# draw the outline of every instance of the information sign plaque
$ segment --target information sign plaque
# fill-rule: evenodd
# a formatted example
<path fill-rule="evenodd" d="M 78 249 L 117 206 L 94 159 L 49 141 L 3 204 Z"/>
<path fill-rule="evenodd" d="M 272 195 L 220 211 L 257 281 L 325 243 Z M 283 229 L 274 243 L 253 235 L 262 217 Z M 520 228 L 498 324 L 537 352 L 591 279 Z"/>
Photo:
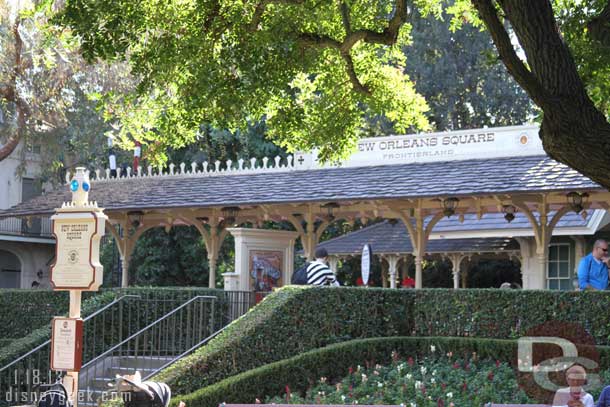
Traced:
<path fill-rule="evenodd" d="M 82 364 L 82 343 L 83 321 L 79 318 L 69 318 L 55 317 L 52 322 L 51 359 L 51 370 L 58 371 L 63 371 L 78 372 Z"/>

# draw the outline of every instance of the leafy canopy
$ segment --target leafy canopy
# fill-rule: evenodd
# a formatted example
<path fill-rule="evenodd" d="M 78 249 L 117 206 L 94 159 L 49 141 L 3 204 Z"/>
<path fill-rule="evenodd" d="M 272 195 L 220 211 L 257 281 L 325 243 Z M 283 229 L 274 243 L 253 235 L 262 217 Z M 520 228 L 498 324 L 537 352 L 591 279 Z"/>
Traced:
<path fill-rule="evenodd" d="M 428 107 L 403 71 L 405 60 L 402 48 L 409 43 L 410 26 L 405 2 L 371 1 L 287 0 L 283 1 L 145 0 L 69 0 L 57 20 L 80 36 L 83 55 L 90 61 L 100 58 L 111 60 L 127 58 L 134 74 L 140 81 L 137 95 L 109 94 L 105 96 L 109 115 L 121 120 L 123 141 L 131 136 L 160 150 L 169 146 L 180 147 L 194 141 L 200 123 L 208 123 L 216 128 L 243 129 L 251 122 L 265 119 L 271 139 L 288 150 L 305 150 L 321 146 L 320 157 L 326 160 L 337 159 L 350 150 L 361 131 L 366 115 L 384 115 L 392 121 L 396 131 L 424 130 L 430 127 L 425 115 Z"/>

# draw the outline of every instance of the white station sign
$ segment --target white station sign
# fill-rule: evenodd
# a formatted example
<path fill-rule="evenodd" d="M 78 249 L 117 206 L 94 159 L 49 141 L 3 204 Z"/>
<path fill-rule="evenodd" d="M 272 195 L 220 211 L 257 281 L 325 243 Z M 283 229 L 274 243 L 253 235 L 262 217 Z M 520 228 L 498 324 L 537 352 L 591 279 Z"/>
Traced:
<path fill-rule="evenodd" d="M 401 135 L 360 139 L 350 157 L 339 165 L 343 167 L 369 166 L 463 160 L 474 159 L 545 155 L 539 135 L 539 126 L 513 126 L 507 127 L 476 129 L 450 132 L 424 133 L 413 135 Z M 295 154 L 295 168 L 300 169 L 320 168 L 315 150 L 313 153 Z"/>
<path fill-rule="evenodd" d="M 53 230 L 57 240 L 55 264 L 52 266 L 50 275 L 53 288 L 57 290 L 70 289 L 97 290 L 102 282 L 102 267 L 99 261 L 99 242 L 104 233 L 105 222 L 94 212 L 69 212 L 67 213 L 59 213 L 53 216 Z"/>
<path fill-rule="evenodd" d="M 89 180 L 84 168 L 77 168 L 77 172 L 74 178 L 70 183 L 70 188 L 73 194 L 72 202 L 65 203 L 51 218 L 53 222 L 53 232 L 56 238 L 56 250 L 55 261 L 50 270 L 50 278 L 53 289 L 58 290 L 97 290 L 103 281 L 103 268 L 99 260 L 100 242 L 105 233 L 105 224 L 107 217 L 95 202 L 88 202 L 88 192 L 90 188 Z"/>

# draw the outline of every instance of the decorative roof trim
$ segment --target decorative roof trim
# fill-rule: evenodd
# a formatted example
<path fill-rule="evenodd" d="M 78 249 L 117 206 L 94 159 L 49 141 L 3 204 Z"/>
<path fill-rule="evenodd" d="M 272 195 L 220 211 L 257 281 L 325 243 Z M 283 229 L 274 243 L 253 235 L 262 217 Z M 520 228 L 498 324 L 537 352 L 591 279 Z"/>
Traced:
<path fill-rule="evenodd" d="M 275 156 L 272 162 L 267 156 L 262 159 L 262 165 L 258 166 L 257 158 L 252 158 L 247 161 L 243 159 L 238 159 L 236 167 L 231 159 L 223 162 L 216 160 L 212 166 L 206 160 L 201 164 L 193 161 L 188 168 L 184 162 L 177 166 L 172 163 L 168 165 L 168 171 L 164 172 L 164 166 L 155 167 L 148 166 L 145 172 L 141 166 L 134 172 L 131 167 L 126 167 L 126 176 L 121 176 L 111 177 L 111 170 L 107 168 L 104 170 L 87 171 L 88 176 L 95 182 L 113 182 L 135 178 L 154 178 L 206 176 L 214 176 L 237 175 L 266 173 L 283 172 L 287 172 L 296 170 L 292 155 L 288 155 L 284 161 L 280 156 Z M 68 185 L 74 174 L 67 170 L 65 180 Z M 117 169 L 117 174 L 122 171 Z"/>

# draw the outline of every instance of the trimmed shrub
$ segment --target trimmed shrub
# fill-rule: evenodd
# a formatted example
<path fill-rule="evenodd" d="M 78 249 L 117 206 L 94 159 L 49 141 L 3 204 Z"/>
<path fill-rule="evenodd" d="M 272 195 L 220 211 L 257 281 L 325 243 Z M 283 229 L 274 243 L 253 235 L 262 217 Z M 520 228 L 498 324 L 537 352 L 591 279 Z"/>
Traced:
<path fill-rule="evenodd" d="M 245 316 L 235 321 L 220 335 L 204 347 L 159 374 L 155 379 L 167 382 L 175 394 L 188 393 L 244 371 L 326 345 L 361 338 L 388 336 L 408 336 L 413 330 L 413 322 L 410 316 L 413 296 L 397 290 L 357 288 L 311 287 L 284 287 L 268 297 Z"/>
<path fill-rule="evenodd" d="M 442 289 L 402 290 L 351 288 L 284 287 L 268 297 L 258 306 L 232 325 L 209 344 L 165 370 L 157 378 L 169 383 L 176 394 L 186 394 L 247 370 L 290 357 L 301 352 L 352 339 L 385 336 L 453 336 L 507 339 L 523 336 L 531 328 L 550 321 L 561 321 L 579 324 L 594 337 L 598 345 L 608 345 L 610 333 L 610 324 L 604 314 L 610 306 L 610 294 L 602 292 L 565 292 L 485 289 L 463 290 Z M 601 365 L 609 366 L 604 353 Z"/>
<path fill-rule="evenodd" d="M 330 381 L 338 381 L 347 375 L 350 368 L 355 368 L 359 365 L 389 364 L 392 360 L 392 352 L 395 351 L 404 358 L 419 358 L 430 354 L 431 345 L 435 345 L 437 353 L 444 354 L 450 351 L 457 357 L 468 357 L 474 352 L 482 359 L 489 358 L 495 360 L 511 360 L 517 345 L 517 340 L 473 339 L 475 338 L 394 337 L 392 338 L 376 338 L 350 341 L 307 352 L 284 360 L 259 367 L 226 379 L 187 395 L 175 396 L 172 401 L 172 406 L 176 406 L 180 401 L 184 401 L 188 407 L 215 407 L 224 402 L 231 403 L 254 403 L 257 398 L 264 401 L 268 397 L 276 396 L 285 392 L 285 386 L 289 386 L 292 391 L 302 393 L 322 377 L 326 377 Z"/>
<path fill-rule="evenodd" d="M 588 331 L 598 345 L 610 345 L 610 322 L 607 316 L 607 311 L 610 306 L 610 296 L 608 292 L 581 292 L 481 289 L 456 290 L 436 289 L 415 290 L 416 300 L 413 308 L 416 336 L 452 336 L 506 338 L 517 338 L 524 335 L 531 328 L 550 321 L 558 321 L 578 324 Z"/>
<path fill-rule="evenodd" d="M 20 356 L 26 353 L 41 344 L 50 339 L 51 333 L 50 319 L 45 325 L 34 330 L 29 334 L 22 338 L 14 340 L 5 347 L 0 348 L 0 368 L 8 364 Z M 83 317 L 87 316 L 115 299 L 115 294 L 112 292 L 106 292 L 101 294 L 93 296 L 82 302 L 81 313 Z M 66 314 L 64 312 L 57 315 Z"/>
<path fill-rule="evenodd" d="M 69 297 L 67 292 L 61 291 L 22 289 L 0 289 L 0 309 L 6 311 L 0 313 L 0 339 L 17 338 L 21 338 L 29 334 L 35 329 L 39 328 L 49 323 L 54 315 L 62 315 L 67 312 L 69 303 Z M 8 310 L 19 310 L 19 312 L 5 312 Z"/>

